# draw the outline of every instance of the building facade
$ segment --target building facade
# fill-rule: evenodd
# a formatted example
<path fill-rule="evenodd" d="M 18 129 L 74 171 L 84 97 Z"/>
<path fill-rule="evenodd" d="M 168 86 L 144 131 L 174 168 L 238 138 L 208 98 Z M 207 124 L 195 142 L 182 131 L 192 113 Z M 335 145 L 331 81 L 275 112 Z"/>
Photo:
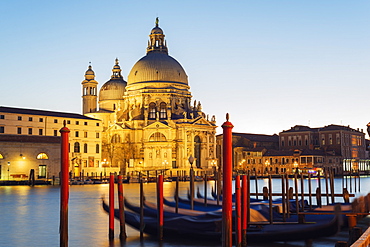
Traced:
<path fill-rule="evenodd" d="M 0 107 L 0 149 L 0 160 L 2 168 L 2 179 L 4 179 L 8 169 L 7 165 L 10 161 L 10 167 L 15 176 L 18 174 L 29 174 L 30 169 L 35 169 L 35 175 L 41 177 L 59 176 L 60 166 L 60 130 L 63 126 L 64 121 L 70 130 L 69 137 L 69 148 L 70 170 L 74 175 L 78 176 L 82 173 L 86 174 L 99 173 L 103 171 L 118 171 L 118 168 L 104 166 L 108 165 L 101 162 L 102 136 L 102 125 L 101 121 L 78 114 L 19 108 L 9 107 Z"/>
<path fill-rule="evenodd" d="M 82 83 L 82 109 L 85 116 L 102 120 L 103 129 L 102 136 L 102 161 L 120 167 L 122 173 L 145 172 L 160 170 L 167 170 L 176 171 L 189 169 L 190 165 L 188 160 L 191 155 L 195 158 L 194 164 L 195 170 L 210 171 L 216 164 L 216 121 L 214 116 L 210 117 L 204 113 L 200 102 L 192 99 L 187 74 L 179 62 L 169 55 L 163 31 L 159 26 L 157 18 L 155 27 L 151 30 L 145 56 L 140 59 L 132 68 L 126 82 L 121 74 L 121 70 L 118 59 L 116 59 L 111 78 L 101 87 L 98 94 L 98 84 L 95 80 L 95 74 L 90 65 L 85 74 L 85 79 Z"/>
<path fill-rule="evenodd" d="M 233 166 L 234 170 L 243 173 L 248 171 L 259 175 L 288 173 L 292 174 L 296 172 L 303 173 L 313 173 L 330 170 L 336 174 L 340 174 L 348 172 L 356 172 L 359 170 L 369 170 L 369 160 L 367 156 L 365 137 L 363 131 L 353 129 L 346 126 L 330 125 L 320 128 L 313 128 L 297 125 L 288 130 L 280 132 L 279 136 L 275 135 L 263 135 L 243 133 L 233 133 Z M 222 134 L 217 137 L 217 157 L 222 161 Z"/>
<path fill-rule="evenodd" d="M 327 155 L 332 155 L 340 157 L 330 164 L 339 172 L 357 171 L 361 167 L 367 166 L 369 162 L 366 153 L 366 148 L 365 133 L 359 129 L 353 129 L 348 126 L 330 125 L 319 128 L 311 128 L 307 126 L 303 126 L 297 125 L 288 130 L 280 132 L 279 135 L 280 150 L 308 149 L 309 150 L 320 150 Z"/>

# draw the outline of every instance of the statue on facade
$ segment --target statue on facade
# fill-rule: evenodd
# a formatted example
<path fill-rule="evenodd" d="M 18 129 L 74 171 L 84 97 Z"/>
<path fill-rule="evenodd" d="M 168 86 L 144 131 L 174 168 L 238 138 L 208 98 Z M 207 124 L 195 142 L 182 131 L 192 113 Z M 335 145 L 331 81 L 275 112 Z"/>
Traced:
<path fill-rule="evenodd" d="M 199 112 L 203 111 L 202 110 L 202 106 L 199 100 L 197 108 L 198 113 Z"/>

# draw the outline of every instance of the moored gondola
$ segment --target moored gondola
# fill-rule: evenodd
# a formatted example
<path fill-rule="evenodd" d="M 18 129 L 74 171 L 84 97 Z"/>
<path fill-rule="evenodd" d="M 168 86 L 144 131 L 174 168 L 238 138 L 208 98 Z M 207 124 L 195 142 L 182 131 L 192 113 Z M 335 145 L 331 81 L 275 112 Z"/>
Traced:
<path fill-rule="evenodd" d="M 254 227 L 249 227 L 247 231 L 247 238 L 249 242 L 292 241 L 310 239 L 334 235 L 339 230 L 340 222 L 339 213 L 336 214 L 321 220 L 304 224 L 290 223 L 286 223 L 266 225 L 262 224 Z M 187 216 L 169 217 L 164 219 L 163 230 L 164 238 L 178 238 L 190 237 L 194 239 L 200 239 L 214 241 L 221 241 L 221 234 L 222 218 L 210 218 L 202 216 Z M 149 235 L 157 235 L 158 231 L 158 220 L 154 217 L 145 216 L 144 221 L 145 225 L 143 231 Z M 138 230 L 140 229 L 140 215 L 126 210 L 125 215 L 126 223 Z M 105 211 L 109 212 L 109 207 L 103 200 L 103 207 Z M 119 211 L 115 208 L 115 217 L 119 219 Z"/>

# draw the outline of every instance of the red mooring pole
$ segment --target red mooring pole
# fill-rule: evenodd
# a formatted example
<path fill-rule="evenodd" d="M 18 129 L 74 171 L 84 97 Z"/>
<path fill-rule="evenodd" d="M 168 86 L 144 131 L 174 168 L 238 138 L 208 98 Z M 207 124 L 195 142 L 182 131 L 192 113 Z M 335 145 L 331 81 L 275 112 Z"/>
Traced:
<path fill-rule="evenodd" d="M 242 180 L 241 199 L 241 209 L 242 207 L 241 216 L 242 234 L 242 247 L 247 246 L 247 240 L 246 236 L 247 232 L 247 214 L 248 210 L 247 207 L 249 207 L 248 204 L 247 185 L 248 187 L 247 181 L 247 177 L 246 175 L 242 175 Z"/>
<path fill-rule="evenodd" d="M 236 210 L 235 219 L 235 236 L 236 243 L 235 245 L 236 247 L 240 247 L 241 246 L 242 238 L 241 218 L 241 196 L 240 179 L 240 175 L 237 175 L 235 179 L 235 212 Z"/>
<path fill-rule="evenodd" d="M 226 117 L 226 122 L 224 122 L 222 126 L 223 130 L 223 188 L 223 192 L 222 209 L 223 213 L 222 236 L 222 247 L 232 247 L 232 128 L 234 127 L 230 121 L 229 123 L 229 115 L 227 112 Z"/>
<path fill-rule="evenodd" d="M 163 223 L 164 219 L 163 208 L 163 175 L 159 175 L 158 177 L 157 184 L 157 200 L 158 218 L 158 240 L 160 240 L 160 242 L 163 238 Z"/>
<path fill-rule="evenodd" d="M 122 175 L 118 175 L 118 184 L 117 182 L 118 190 L 118 200 L 119 204 L 120 222 L 120 238 L 121 240 L 125 240 L 127 237 L 125 226 L 124 206 L 123 185 L 122 180 Z"/>
<path fill-rule="evenodd" d="M 109 187 L 109 240 L 113 240 L 114 238 L 114 175 L 112 174 L 110 174 Z"/>
<path fill-rule="evenodd" d="M 64 127 L 60 128 L 61 138 L 61 189 L 60 222 L 60 247 L 68 247 L 68 211 L 69 189 L 69 141 L 68 137 L 70 130 L 66 126 L 66 121 L 64 121 Z"/>

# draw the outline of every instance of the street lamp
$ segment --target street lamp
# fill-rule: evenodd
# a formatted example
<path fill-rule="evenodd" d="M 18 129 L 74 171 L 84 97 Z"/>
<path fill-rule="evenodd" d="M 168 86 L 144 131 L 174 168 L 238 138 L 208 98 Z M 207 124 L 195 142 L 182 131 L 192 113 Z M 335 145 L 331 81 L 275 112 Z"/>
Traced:
<path fill-rule="evenodd" d="M 162 163 L 162 164 L 164 167 L 164 175 L 166 175 L 166 166 L 168 163 L 167 159 L 166 161 L 165 159 Z"/>
<path fill-rule="evenodd" d="M 8 166 L 8 180 L 10 180 L 9 172 L 10 162 L 9 160 L 7 164 Z"/>
<path fill-rule="evenodd" d="M 104 177 L 106 177 L 106 166 L 107 162 L 105 158 L 102 163 L 102 165 L 104 169 Z"/>

